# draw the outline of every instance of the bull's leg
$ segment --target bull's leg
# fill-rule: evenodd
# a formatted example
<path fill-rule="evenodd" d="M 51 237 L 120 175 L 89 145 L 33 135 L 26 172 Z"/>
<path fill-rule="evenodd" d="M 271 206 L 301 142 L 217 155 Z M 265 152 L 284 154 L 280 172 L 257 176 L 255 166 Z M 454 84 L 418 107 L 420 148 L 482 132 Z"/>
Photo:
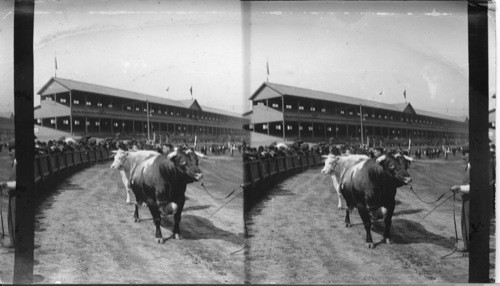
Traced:
<path fill-rule="evenodd" d="M 138 206 L 139 202 L 136 202 L 135 206 L 134 215 L 134 220 L 135 222 L 139 222 L 140 221 L 139 217 Z"/>
<path fill-rule="evenodd" d="M 358 208 L 358 211 L 360 215 L 363 222 L 366 233 L 366 243 L 368 248 L 374 248 L 374 245 L 373 240 L 371 234 L 371 219 L 368 210 L 365 208 Z"/>
<path fill-rule="evenodd" d="M 350 213 L 352 213 L 353 208 L 349 207 L 347 207 L 346 210 L 345 223 L 346 227 L 350 227 L 351 226 L 350 219 Z"/>
<path fill-rule="evenodd" d="M 335 176 L 333 174 L 331 177 L 332 179 L 333 185 L 338 197 L 338 209 L 340 210 L 342 207 L 342 202 L 340 190 L 339 185 Z"/>
<path fill-rule="evenodd" d="M 122 180 L 124 184 L 126 192 L 126 204 L 131 204 L 130 195 L 132 192 L 131 188 L 130 183 L 126 175 L 126 174 L 125 170 L 120 170 L 120 175 L 121 173 Z"/>
<path fill-rule="evenodd" d="M 156 229 L 155 237 L 155 241 L 158 243 L 164 243 L 166 240 L 163 239 L 160 226 L 161 222 L 161 214 L 158 207 L 157 203 L 153 200 L 149 198 L 147 204 L 150 210 Z"/>
<path fill-rule="evenodd" d="M 185 203 L 185 198 L 183 195 L 182 197 L 177 203 L 177 210 L 174 215 L 174 221 L 173 234 L 175 239 L 181 239 L 180 230 L 180 224 L 182 211 Z"/>
<path fill-rule="evenodd" d="M 384 224 L 385 222 L 384 231 L 384 239 L 385 243 L 390 244 L 392 244 L 392 240 L 390 230 L 392 223 L 392 217 L 394 212 L 395 206 L 395 201 L 392 201 L 387 207 L 387 212 L 384 217 Z"/>

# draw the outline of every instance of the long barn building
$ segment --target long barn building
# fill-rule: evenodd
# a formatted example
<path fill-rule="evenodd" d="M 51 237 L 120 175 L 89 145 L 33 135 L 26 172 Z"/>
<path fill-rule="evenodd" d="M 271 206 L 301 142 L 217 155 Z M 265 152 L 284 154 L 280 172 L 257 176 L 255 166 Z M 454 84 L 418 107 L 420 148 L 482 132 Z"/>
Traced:
<path fill-rule="evenodd" d="M 150 134 L 165 134 L 171 136 L 184 137 L 213 138 L 241 138 L 247 132 L 243 130 L 243 125 L 248 123 L 241 115 L 223 110 L 200 105 L 196 99 L 184 100 L 172 100 L 129 91 L 66 79 L 52 77 L 42 88 L 38 93 L 41 98 L 40 105 L 35 108 L 35 124 L 81 136 L 87 135 L 96 136 L 114 136 L 118 133 L 123 136 L 135 137 L 147 134 L 149 121 Z"/>
<path fill-rule="evenodd" d="M 356 98 L 290 86 L 265 82 L 257 89 L 250 98 L 252 102 L 252 110 L 244 115 L 251 121 L 246 128 L 252 131 L 282 138 L 287 141 L 302 140 L 316 142 L 332 139 L 337 142 L 360 143 L 363 138 L 363 144 L 378 145 L 384 142 L 398 140 L 402 142 L 411 140 L 415 143 L 426 142 L 433 140 L 438 144 L 462 144 L 468 140 L 468 117 L 461 118 L 415 109 L 410 103 L 390 104 Z"/>

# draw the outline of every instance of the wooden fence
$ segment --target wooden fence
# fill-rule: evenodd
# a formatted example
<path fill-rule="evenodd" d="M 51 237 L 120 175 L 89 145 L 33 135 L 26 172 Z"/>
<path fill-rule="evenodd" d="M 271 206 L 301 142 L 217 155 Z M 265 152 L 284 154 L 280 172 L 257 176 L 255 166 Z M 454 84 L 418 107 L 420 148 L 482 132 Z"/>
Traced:
<path fill-rule="evenodd" d="M 113 154 L 112 154 L 111 150 L 93 150 L 89 151 L 74 151 L 36 156 L 34 164 L 35 178 L 35 183 L 38 183 L 46 181 L 50 179 L 64 171 L 100 162 L 103 162 L 111 159 Z"/>
<path fill-rule="evenodd" d="M 322 165 L 324 164 L 319 154 L 313 154 L 309 155 L 285 156 L 256 161 L 244 162 L 244 175 L 243 186 L 246 188 L 253 188 L 263 183 L 285 175 L 289 175 L 295 172 L 301 172 L 312 167 Z"/>

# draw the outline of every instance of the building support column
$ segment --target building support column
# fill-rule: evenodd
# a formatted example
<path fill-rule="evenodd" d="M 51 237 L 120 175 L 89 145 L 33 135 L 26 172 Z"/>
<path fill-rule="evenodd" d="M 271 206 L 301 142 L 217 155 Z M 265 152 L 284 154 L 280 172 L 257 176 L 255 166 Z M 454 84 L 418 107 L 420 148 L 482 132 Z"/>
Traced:
<path fill-rule="evenodd" d="M 70 132 L 72 136 L 74 135 L 73 130 L 73 123 L 74 125 L 73 121 L 72 108 L 73 102 L 72 97 L 72 93 L 70 89 L 69 93 L 70 101 Z"/>
<path fill-rule="evenodd" d="M 326 139 L 324 139 L 326 143 L 327 139 L 327 132 L 326 123 L 324 123 L 324 137 Z"/>
<path fill-rule="evenodd" d="M 346 135 L 348 143 L 349 141 L 349 131 L 348 128 L 349 130 L 348 126 L 350 126 L 346 124 Z"/>
<path fill-rule="evenodd" d="M 282 114 L 283 118 L 282 125 L 283 133 L 282 131 L 283 135 L 283 141 L 287 140 L 286 139 L 285 128 L 285 108 L 284 95 L 282 95 Z"/>

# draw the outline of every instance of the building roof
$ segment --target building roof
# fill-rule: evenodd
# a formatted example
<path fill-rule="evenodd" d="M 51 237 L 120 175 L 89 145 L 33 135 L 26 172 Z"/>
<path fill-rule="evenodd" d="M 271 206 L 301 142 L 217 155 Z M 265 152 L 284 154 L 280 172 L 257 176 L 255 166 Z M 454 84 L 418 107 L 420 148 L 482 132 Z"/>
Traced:
<path fill-rule="evenodd" d="M 308 89 L 273 83 L 264 82 L 250 98 L 250 100 L 254 100 L 264 88 L 268 87 L 281 95 L 286 95 L 321 100 L 339 102 L 347 104 L 368 106 L 370 107 L 392 111 L 403 112 L 409 107 L 414 110 L 417 115 L 428 116 L 443 119 L 464 122 L 467 117 L 455 117 L 427 111 L 414 109 L 409 102 L 391 104 L 368 100 L 347 96 Z"/>
<path fill-rule="evenodd" d="M 10 119 L 13 115 L 13 113 L 11 112 L 0 112 L 0 117 L 2 118 L 6 118 Z"/>
<path fill-rule="evenodd" d="M 196 99 L 180 100 L 173 100 L 130 91 L 98 85 L 60 78 L 52 77 L 40 90 L 37 94 L 42 95 L 52 84 L 57 83 L 63 86 L 68 90 L 74 90 L 111 96 L 141 101 L 148 101 L 152 103 L 166 105 L 183 108 L 193 108 L 197 109 L 196 105 L 200 107 L 202 111 L 213 112 L 222 115 L 238 117 L 243 117 L 239 114 L 220 109 L 199 105 Z"/>
<path fill-rule="evenodd" d="M 241 118 L 242 116 L 242 114 L 240 114 L 233 112 L 221 109 L 208 106 L 203 105 L 201 106 L 203 110 L 203 111 L 210 112 L 223 115 L 237 117 Z"/>
<path fill-rule="evenodd" d="M 185 108 L 184 104 L 173 100 L 158 97 L 140 93 L 133 92 L 115 88 L 81 82 L 67 79 L 52 77 L 48 82 L 37 94 L 42 94 L 53 82 L 57 82 L 69 90 L 75 90 L 92 93 L 100 94 L 117 97 L 131 99 L 131 100 L 148 101 L 154 103 L 168 105 Z"/>
<path fill-rule="evenodd" d="M 438 113 L 434 112 L 427 111 L 418 109 L 415 109 L 416 113 L 419 115 L 444 119 L 453 121 L 457 121 L 464 122 L 467 120 L 467 116 L 451 116 Z"/>

